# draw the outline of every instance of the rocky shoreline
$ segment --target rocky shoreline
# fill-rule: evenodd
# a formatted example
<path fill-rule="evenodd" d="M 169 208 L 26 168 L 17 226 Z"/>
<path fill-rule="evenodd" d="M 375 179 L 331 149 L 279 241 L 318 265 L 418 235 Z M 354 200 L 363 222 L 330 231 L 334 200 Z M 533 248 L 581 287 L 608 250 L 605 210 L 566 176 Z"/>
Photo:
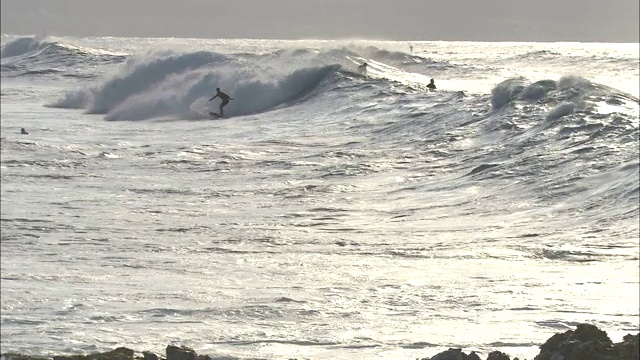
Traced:
<path fill-rule="evenodd" d="M 578 324 L 575 330 L 569 330 L 563 333 L 555 334 L 540 346 L 540 353 L 533 360 L 636 360 L 640 359 L 639 340 L 640 334 L 624 336 L 623 341 L 614 344 L 605 332 L 590 324 Z M 168 345 L 164 356 L 146 351 L 141 353 L 123 347 L 107 352 L 88 355 L 71 355 L 37 356 L 9 353 L 1 354 L 2 360 L 140 360 L 215 360 L 207 355 L 199 355 L 191 348 Z M 449 349 L 430 358 L 421 358 L 417 360 L 482 360 L 474 351 L 467 355 L 460 349 Z M 488 354 L 487 360 L 518 360 L 518 358 L 511 359 L 508 355 L 498 351 L 494 351 Z"/>

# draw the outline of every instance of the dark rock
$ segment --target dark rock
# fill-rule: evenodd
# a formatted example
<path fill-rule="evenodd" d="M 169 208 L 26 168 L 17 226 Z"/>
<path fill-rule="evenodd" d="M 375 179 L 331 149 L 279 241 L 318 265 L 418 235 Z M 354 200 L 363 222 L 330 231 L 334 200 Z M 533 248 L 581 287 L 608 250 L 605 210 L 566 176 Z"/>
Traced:
<path fill-rule="evenodd" d="M 465 360 L 466 354 L 465 354 L 460 350 L 462 349 L 456 349 L 450 348 L 449 350 L 439 353 L 432 357 L 431 360 Z"/>
<path fill-rule="evenodd" d="M 463 352 L 459 349 L 450 348 L 449 350 L 442 352 L 437 354 L 431 358 L 424 358 L 420 360 L 482 360 L 475 352 L 472 352 L 468 355 Z M 421 359 L 416 359 L 419 360 Z"/>
<path fill-rule="evenodd" d="M 548 339 L 540 348 L 540 354 L 535 357 L 534 360 L 638 360 L 638 337 L 630 335 L 625 336 L 624 341 L 614 345 L 608 336 L 606 332 L 599 329 L 595 326 L 588 324 L 579 324 L 575 331 L 569 330 L 564 333 L 555 335 Z"/>
<path fill-rule="evenodd" d="M 473 350 L 466 358 L 465 360 L 481 360 L 481 359 Z"/>
<path fill-rule="evenodd" d="M 196 355 L 195 351 L 187 347 L 183 346 L 179 347 L 172 345 L 168 345 L 166 349 L 166 360 L 195 360 L 197 355 Z"/>
<path fill-rule="evenodd" d="M 510 360 L 510 357 L 507 355 L 499 351 L 494 351 L 488 354 L 487 360 Z"/>
<path fill-rule="evenodd" d="M 543 360 L 550 359 L 551 355 L 545 355 L 547 354 L 551 354 L 554 350 L 559 348 L 564 341 L 568 338 L 570 333 L 574 331 L 570 330 L 562 334 L 555 334 L 548 339 L 545 343 L 540 346 L 541 351 L 539 355 L 533 360 Z"/>
<path fill-rule="evenodd" d="M 120 347 L 108 352 L 91 354 L 92 355 L 84 355 L 62 356 L 53 356 L 53 360 L 134 360 L 134 351 L 130 349 L 124 347 Z"/>
<path fill-rule="evenodd" d="M 583 343 L 576 342 L 576 345 L 571 354 L 573 359 L 590 360 L 596 360 L 605 359 L 609 357 L 607 355 L 612 347 L 596 340 L 594 341 L 587 341 Z"/>
<path fill-rule="evenodd" d="M 611 347 L 613 344 L 606 332 L 599 329 L 596 326 L 588 324 L 578 324 L 574 334 L 575 335 L 574 339 L 584 342 L 596 341 L 606 346 L 607 347 Z"/>
<path fill-rule="evenodd" d="M 158 355 L 152 352 L 144 351 L 143 354 L 143 359 L 146 360 L 159 360 L 159 359 Z"/>
<path fill-rule="evenodd" d="M 640 333 L 636 335 L 629 334 L 623 337 L 623 341 L 614 345 L 611 352 L 613 357 L 617 359 L 627 360 L 631 359 L 635 360 L 640 359 Z"/>

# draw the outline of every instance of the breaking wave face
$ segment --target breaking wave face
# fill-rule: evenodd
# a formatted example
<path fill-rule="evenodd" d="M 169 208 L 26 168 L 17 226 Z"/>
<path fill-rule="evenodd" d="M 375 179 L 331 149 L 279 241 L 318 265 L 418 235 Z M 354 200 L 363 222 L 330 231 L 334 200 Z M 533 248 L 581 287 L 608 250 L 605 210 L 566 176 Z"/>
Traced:
<path fill-rule="evenodd" d="M 95 78 L 100 76 L 94 72 L 94 68 L 111 64 L 119 64 L 126 60 L 126 54 L 107 51 L 88 47 L 78 46 L 56 41 L 45 36 L 16 38 L 2 46 L 1 56 L 2 62 L 2 76 L 7 77 L 56 75 L 74 78 Z"/>
<path fill-rule="evenodd" d="M 152 53 L 130 59 L 125 64 L 117 73 L 96 88 L 87 88 L 67 93 L 62 99 L 50 105 L 54 107 L 86 109 L 88 113 L 105 114 L 106 120 L 143 120 L 153 118 L 178 118 L 195 119 L 207 117 L 207 100 L 215 93 L 214 89 L 221 88 L 235 99 L 224 109 L 227 116 L 254 114 L 295 101 L 309 93 L 340 70 L 340 65 L 314 66 L 279 72 L 270 69 L 257 67 L 255 63 L 243 62 L 218 53 L 202 51 L 184 54 L 168 52 Z"/>
<path fill-rule="evenodd" d="M 9 42 L 2 47 L 1 58 L 6 61 L 13 60 L 29 59 L 32 63 L 38 61 L 52 63 L 59 62 L 59 65 L 64 65 L 70 61 L 76 63 L 85 62 L 93 60 L 100 60 L 103 62 L 120 62 L 125 59 L 126 54 L 107 51 L 105 50 L 73 45 L 52 40 L 45 36 L 19 38 Z"/>
<path fill-rule="evenodd" d="M 0 58 L 6 58 L 24 55 L 33 51 L 40 49 L 47 44 L 42 38 L 38 37 L 30 38 L 31 37 L 20 38 L 8 43 L 2 47 Z"/>

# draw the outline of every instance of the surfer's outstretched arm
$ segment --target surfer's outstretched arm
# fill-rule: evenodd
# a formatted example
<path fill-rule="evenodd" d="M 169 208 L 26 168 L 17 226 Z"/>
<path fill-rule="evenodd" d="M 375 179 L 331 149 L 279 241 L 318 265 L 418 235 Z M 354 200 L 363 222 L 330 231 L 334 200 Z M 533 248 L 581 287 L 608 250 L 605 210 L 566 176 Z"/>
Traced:
<path fill-rule="evenodd" d="M 208 101 L 211 101 L 217 97 L 219 96 L 217 94 Z"/>

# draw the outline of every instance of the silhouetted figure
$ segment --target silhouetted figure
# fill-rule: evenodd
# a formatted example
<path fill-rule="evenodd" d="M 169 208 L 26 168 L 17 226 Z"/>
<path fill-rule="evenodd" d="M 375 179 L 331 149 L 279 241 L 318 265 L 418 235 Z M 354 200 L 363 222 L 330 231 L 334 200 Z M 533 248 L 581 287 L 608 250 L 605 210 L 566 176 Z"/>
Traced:
<path fill-rule="evenodd" d="M 430 82 L 427 86 L 427 88 L 431 91 L 436 89 L 436 87 L 433 77 L 431 80 L 430 78 Z"/>
<path fill-rule="evenodd" d="M 365 61 L 364 63 L 359 66 L 358 65 L 357 72 L 361 74 L 365 74 L 366 76 L 367 68 L 368 65 Z"/>
<path fill-rule="evenodd" d="M 23 134 L 28 135 L 29 133 L 24 129 L 26 128 L 21 128 L 21 134 Z"/>
<path fill-rule="evenodd" d="M 220 91 L 220 88 L 216 88 L 216 95 L 209 100 L 210 101 L 211 101 L 217 97 L 219 97 L 222 101 L 219 108 L 220 112 L 220 117 L 223 117 L 223 107 L 227 105 L 228 104 L 230 100 L 235 100 L 223 92 Z"/>
<path fill-rule="evenodd" d="M 413 45 L 410 45 L 410 52 L 413 53 Z"/>

